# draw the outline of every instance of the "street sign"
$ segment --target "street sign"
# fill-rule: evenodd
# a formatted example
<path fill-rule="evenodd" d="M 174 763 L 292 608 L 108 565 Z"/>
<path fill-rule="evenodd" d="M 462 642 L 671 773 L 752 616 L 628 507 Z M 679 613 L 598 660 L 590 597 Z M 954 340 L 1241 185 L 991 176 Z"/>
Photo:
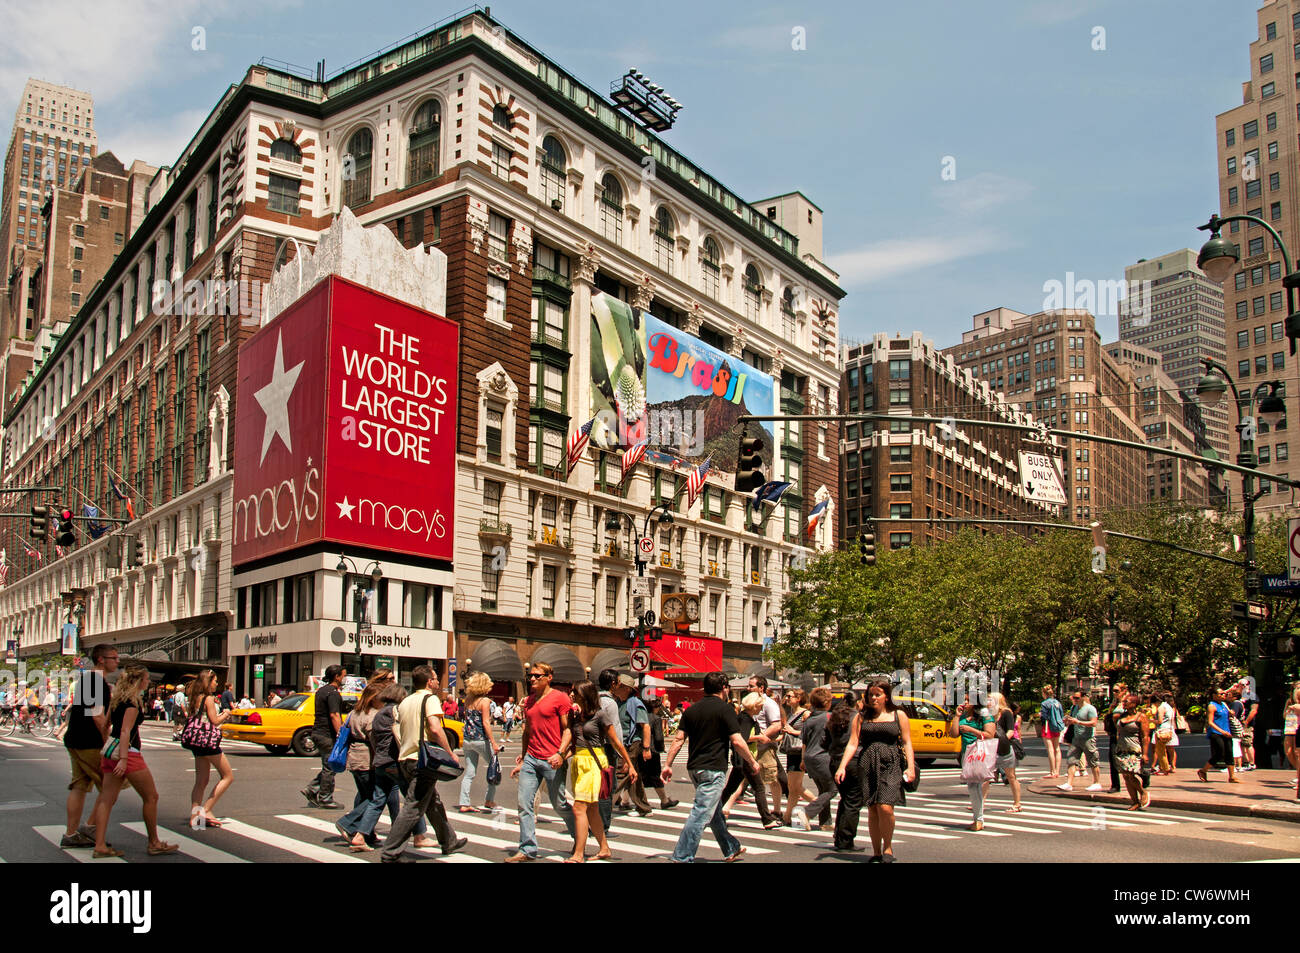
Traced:
<path fill-rule="evenodd" d="M 1118 629 L 1108 627 L 1102 630 L 1102 648 L 1104 652 L 1114 652 L 1118 651 Z"/>
<path fill-rule="evenodd" d="M 632 577 L 632 593 L 633 597 L 649 597 L 650 591 L 650 578 L 642 576 Z"/>
<path fill-rule="evenodd" d="M 1267 595 L 1295 598 L 1300 597 L 1300 580 L 1292 580 L 1285 574 L 1275 574 L 1271 575 L 1260 575 L 1260 590 L 1262 594 Z"/>
<path fill-rule="evenodd" d="M 254 663 L 253 668 L 253 674 L 254 678 L 262 678 L 264 673 L 264 665 L 261 663 Z"/>
<path fill-rule="evenodd" d="M 375 663 L 376 669 L 386 669 L 395 670 L 394 662 L 392 657 L 384 656 L 380 656 L 376 658 Z M 450 664 L 454 665 L 454 661 Z"/>
<path fill-rule="evenodd" d="M 635 649 L 629 655 L 629 659 L 631 671 L 636 674 L 643 674 L 650 670 L 650 656 L 648 651 L 644 649 Z"/>
<path fill-rule="evenodd" d="M 642 622 L 647 628 L 651 628 L 655 626 L 657 620 L 657 616 L 653 610 L 647 610 L 642 616 Z"/>
<path fill-rule="evenodd" d="M 656 546 L 654 538 L 649 536 L 639 538 L 637 546 L 639 553 L 643 561 L 647 561 L 653 556 Z"/>
<path fill-rule="evenodd" d="M 1289 518 L 1288 523 L 1289 557 L 1288 576 L 1292 582 L 1300 581 L 1300 518 Z"/>
<path fill-rule="evenodd" d="M 372 623 L 364 621 L 358 624 L 358 635 L 361 637 L 369 637 L 372 633 Z"/>
<path fill-rule="evenodd" d="M 1021 451 L 1019 455 L 1021 484 L 1023 490 L 1028 498 L 1037 502 L 1061 505 L 1065 505 L 1067 501 L 1059 470 L 1058 459 L 1046 454 L 1032 453 Z"/>
<path fill-rule="evenodd" d="M 1251 620 L 1262 621 L 1268 619 L 1268 609 L 1265 603 L 1250 601 L 1252 602 L 1233 602 L 1231 608 L 1231 617 L 1236 620 L 1243 621 Z"/>

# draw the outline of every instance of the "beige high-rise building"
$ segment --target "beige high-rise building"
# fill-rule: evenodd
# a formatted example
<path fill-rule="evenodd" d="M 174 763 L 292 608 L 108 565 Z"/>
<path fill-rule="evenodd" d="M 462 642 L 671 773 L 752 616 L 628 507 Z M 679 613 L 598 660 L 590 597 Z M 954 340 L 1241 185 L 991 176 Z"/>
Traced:
<path fill-rule="evenodd" d="M 1242 85 L 1242 104 L 1216 116 L 1221 216 L 1248 214 L 1265 219 L 1277 230 L 1293 255 L 1300 251 L 1300 182 L 1297 178 L 1300 92 L 1296 75 L 1300 75 L 1300 1 L 1271 0 L 1257 9 L 1258 37 L 1250 46 L 1250 77 Z M 1227 368 L 1243 391 L 1273 380 L 1286 381 L 1289 418 L 1296 420 L 1296 363 L 1283 330 L 1287 313 L 1283 259 L 1264 227 L 1234 221 L 1224 228 L 1223 236 L 1240 245 L 1240 266 L 1224 283 Z M 1272 430 L 1261 423 L 1256 444 L 1260 469 L 1283 477 L 1296 474 L 1289 461 L 1289 420 Z M 1264 479 L 1256 509 L 1279 508 L 1290 504 L 1291 494 L 1276 492 L 1270 482 Z M 1234 459 L 1240 445 L 1235 431 L 1236 417 L 1229 395 L 1222 404 L 1230 423 L 1230 451 Z M 1239 481 L 1233 476 L 1227 485 L 1238 489 Z"/>
<path fill-rule="evenodd" d="M 0 411 L 6 406 L 7 396 L 31 369 L 38 323 L 38 273 L 43 259 L 45 240 L 41 213 L 45 200 L 54 189 L 70 188 L 97 152 L 93 99 L 89 93 L 29 78 L 20 97 L 4 161 L 3 190 L 0 194 L 0 246 L 4 269 L 0 282 L 0 340 L 4 347 L 3 365 L 0 369 Z"/>
<path fill-rule="evenodd" d="M 1121 341 L 1155 351 L 1160 369 L 1184 395 L 1193 395 L 1204 371 L 1203 358 L 1225 362 L 1224 288 L 1207 277 L 1196 265 L 1196 252 L 1186 248 L 1150 259 L 1143 259 L 1125 269 L 1128 297 L 1119 319 Z M 1206 406 L 1200 410 L 1203 427 L 1198 452 L 1207 446 L 1223 459 L 1228 454 L 1231 408 L 1224 403 L 1214 407 Z"/>

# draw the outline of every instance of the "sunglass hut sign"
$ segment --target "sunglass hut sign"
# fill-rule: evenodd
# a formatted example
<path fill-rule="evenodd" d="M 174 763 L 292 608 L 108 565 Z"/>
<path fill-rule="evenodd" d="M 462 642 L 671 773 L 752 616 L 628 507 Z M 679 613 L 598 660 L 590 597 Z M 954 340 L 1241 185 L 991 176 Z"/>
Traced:
<path fill-rule="evenodd" d="M 458 330 L 456 324 L 333 276 L 317 286 L 247 343 L 240 355 L 240 389 L 236 425 L 235 563 L 240 563 L 324 540 L 451 560 L 452 545 Z"/>

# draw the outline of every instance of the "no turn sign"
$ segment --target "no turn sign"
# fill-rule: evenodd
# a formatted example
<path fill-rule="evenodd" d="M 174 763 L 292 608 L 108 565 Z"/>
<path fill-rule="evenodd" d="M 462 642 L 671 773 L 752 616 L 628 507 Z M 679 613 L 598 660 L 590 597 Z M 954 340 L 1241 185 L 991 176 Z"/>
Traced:
<path fill-rule="evenodd" d="M 650 656 L 648 651 L 644 649 L 635 649 L 629 654 L 630 666 L 633 673 L 638 674 L 643 674 L 649 671 L 650 667 Z"/>
<path fill-rule="evenodd" d="M 656 546 L 655 541 L 653 537 L 645 536 L 638 539 L 638 551 L 641 557 L 646 560 L 653 556 Z"/>

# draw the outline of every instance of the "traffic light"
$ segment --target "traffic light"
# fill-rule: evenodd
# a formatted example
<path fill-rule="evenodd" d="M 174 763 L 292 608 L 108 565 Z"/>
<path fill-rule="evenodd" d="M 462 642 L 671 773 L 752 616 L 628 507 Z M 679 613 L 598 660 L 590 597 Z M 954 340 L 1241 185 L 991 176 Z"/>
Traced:
<path fill-rule="evenodd" d="M 859 535 L 859 547 L 861 563 L 866 566 L 875 564 L 875 536 L 871 533 L 867 533 Z"/>
<path fill-rule="evenodd" d="M 134 535 L 127 537 L 127 569 L 139 569 L 143 567 L 144 561 L 144 545 L 142 537 Z"/>
<path fill-rule="evenodd" d="M 114 570 L 120 570 L 122 562 L 122 549 L 123 537 L 117 534 L 109 536 L 107 547 L 107 554 L 106 558 L 108 567 Z"/>
<path fill-rule="evenodd" d="M 735 490 L 739 493 L 752 493 L 768 481 L 762 469 L 763 464 L 761 454 L 762 441 L 760 437 L 749 437 L 747 427 L 741 437 L 739 444 L 739 453 L 736 470 Z"/>
<path fill-rule="evenodd" d="M 75 542 L 75 537 L 73 531 L 73 514 L 70 509 L 64 508 L 59 512 L 59 520 L 57 530 L 56 543 L 61 546 L 66 547 L 73 545 Z"/>
<path fill-rule="evenodd" d="M 655 626 L 647 629 L 646 632 L 646 641 L 660 641 L 663 637 L 663 627 Z"/>
<path fill-rule="evenodd" d="M 31 507 L 30 528 L 30 535 L 33 540 L 44 541 L 47 537 L 49 507 L 34 505 Z"/>

